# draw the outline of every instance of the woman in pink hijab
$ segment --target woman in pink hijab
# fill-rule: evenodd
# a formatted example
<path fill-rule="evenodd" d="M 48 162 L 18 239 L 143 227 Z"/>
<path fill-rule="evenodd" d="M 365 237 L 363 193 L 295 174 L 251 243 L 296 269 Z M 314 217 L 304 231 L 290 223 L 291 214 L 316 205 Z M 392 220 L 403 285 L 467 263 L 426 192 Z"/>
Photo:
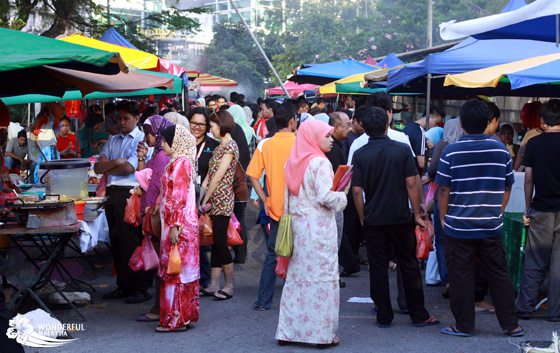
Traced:
<path fill-rule="evenodd" d="M 293 342 L 316 344 L 321 347 L 339 345 L 339 340 L 336 334 L 338 328 L 339 300 L 338 247 L 335 212 L 345 209 L 349 186 L 341 192 L 330 191 L 333 185 L 333 172 L 331 164 L 324 153 L 331 150 L 333 142 L 331 135 L 334 128 L 319 120 L 302 122 L 298 131 L 296 140 L 286 165 L 285 175 L 287 186 L 285 205 L 285 213 L 292 216 L 293 240 L 293 252 L 289 265 L 281 300 L 278 329 L 276 335 L 279 345 L 283 345 Z"/>

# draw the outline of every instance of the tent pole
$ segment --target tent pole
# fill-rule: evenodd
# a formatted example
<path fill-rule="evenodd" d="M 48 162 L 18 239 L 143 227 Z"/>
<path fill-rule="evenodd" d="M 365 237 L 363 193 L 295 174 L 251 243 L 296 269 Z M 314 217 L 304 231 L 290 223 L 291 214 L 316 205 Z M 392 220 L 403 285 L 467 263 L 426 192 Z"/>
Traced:
<path fill-rule="evenodd" d="M 429 130 L 430 111 L 431 89 L 431 83 L 432 75 L 428 73 L 427 78 L 427 83 L 426 106 L 426 112 L 425 131 Z M 432 0 L 428 0 L 428 25 L 427 32 L 428 44 L 428 48 L 432 48 L 432 22 L 433 22 L 432 18 L 433 13 L 432 12 L 432 4 L 433 4 Z M 425 172 L 428 167 L 428 158 L 425 158 L 423 168 Z"/>
<path fill-rule="evenodd" d="M 247 23 L 241 14 L 239 10 L 232 0 L 229 0 L 232 6 L 235 10 L 237 14 L 248 31 L 252 39 L 256 45 L 267 64 L 272 71 L 286 95 L 286 96 L 290 97 L 290 95 L 279 76 L 275 69 L 268 58 L 265 53 L 254 34 L 250 29 Z"/>

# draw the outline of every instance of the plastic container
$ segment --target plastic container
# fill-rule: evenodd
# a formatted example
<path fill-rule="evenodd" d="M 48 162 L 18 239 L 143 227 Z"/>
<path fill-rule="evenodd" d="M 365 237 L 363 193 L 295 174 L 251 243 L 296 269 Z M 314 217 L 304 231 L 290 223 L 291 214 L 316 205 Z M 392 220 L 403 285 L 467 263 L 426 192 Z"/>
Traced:
<path fill-rule="evenodd" d="M 86 202 L 84 201 L 74 201 L 76 212 L 77 215 L 81 215 L 84 213 L 85 205 L 86 207 Z"/>
<path fill-rule="evenodd" d="M 88 159 L 66 159 L 64 160 L 57 160 L 41 162 L 39 169 L 47 171 L 41 175 L 41 183 L 45 184 L 46 193 L 63 195 L 88 197 L 88 169 L 91 165 Z"/>

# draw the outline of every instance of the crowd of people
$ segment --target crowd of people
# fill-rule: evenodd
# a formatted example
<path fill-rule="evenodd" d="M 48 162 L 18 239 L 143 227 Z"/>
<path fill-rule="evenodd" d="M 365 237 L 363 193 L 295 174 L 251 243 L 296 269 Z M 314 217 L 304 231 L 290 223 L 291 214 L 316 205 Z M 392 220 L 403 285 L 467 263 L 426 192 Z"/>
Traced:
<path fill-rule="evenodd" d="M 247 204 L 257 207 L 267 249 L 253 309 L 265 312 L 273 306 L 277 261 L 275 246 L 282 214 L 292 216 L 293 250 L 282 291 L 276 337 L 280 346 L 299 341 L 324 347 L 338 346 L 339 289 L 345 285 L 341 279 L 359 272 L 362 265 L 369 265 L 371 306 L 378 328 L 389 328 L 394 318 L 387 270 L 397 271 L 398 308 L 409 315 L 414 328 L 441 324 L 425 308 L 422 276 L 416 253 L 415 227 L 424 230 L 433 222 L 437 262 L 444 298 L 449 298 L 455 324 L 442 328 L 441 333 L 457 336 L 473 336 L 475 311 L 493 311 L 504 333 L 517 338 L 526 332 L 517 319 L 530 319 L 546 274 L 550 270 L 548 320 L 560 322 L 560 170 L 557 163 L 550 163 L 559 152 L 560 100 L 550 100 L 542 106 L 539 133 L 529 133 L 519 149 L 513 143 L 513 129 L 507 123 L 499 127 L 501 113 L 496 105 L 479 99 L 468 100 L 461 109 L 460 118 L 444 120 L 446 113 L 435 106 L 421 118 L 406 124 L 402 132 L 393 129 L 393 101 L 389 95 L 379 91 L 360 103 L 348 99 L 337 111 L 322 98 L 311 105 L 303 98 L 281 102 L 269 98 L 248 105 L 243 94 L 232 93 L 229 100 L 222 96 L 200 97 L 186 114 L 173 105 L 158 115 L 151 111 L 141 114 L 139 105 L 132 101 L 106 104 L 104 119 L 98 106 L 93 106 L 76 138 L 69 132 L 71 124 L 67 118 L 60 119 L 58 149 L 62 159 L 100 155 L 94 167 L 95 173 L 107 175 L 107 213 L 117 288 L 103 295 L 104 300 L 123 298 L 131 304 L 152 300 L 147 288 L 155 281 L 156 296 L 151 310 L 138 316 L 137 321 L 158 322 L 157 332 L 180 331 L 199 319 L 199 297 L 208 296 L 227 301 L 234 296 L 234 265 L 247 262 Z M 526 209 L 524 219 L 529 228 L 522 281 L 517 299 L 507 268 L 502 237 L 503 215 L 517 168 L 524 168 Z M 128 265 L 133 252 L 143 241 L 142 223 L 155 216 L 161 223 L 161 235 L 149 234 L 160 256 L 160 271 L 133 271 Z M 132 192 L 141 194 L 142 224 L 135 226 L 123 222 L 126 203 Z M 333 191 L 333 174 L 343 165 L 353 165 L 351 182 L 340 191 Z M 199 218 L 208 216 L 212 223 L 213 245 L 199 245 Z M 228 233 L 234 220 L 239 221 L 242 245 L 228 247 Z M 177 247 L 182 266 L 178 274 L 169 274 L 170 253 Z M 6 154 L 18 163 L 24 135 L 18 137 Z M 436 182 L 437 191 L 427 199 L 424 186 Z M 360 257 L 359 249 L 365 243 L 367 258 Z M 484 300 L 489 291 L 493 304 Z"/>

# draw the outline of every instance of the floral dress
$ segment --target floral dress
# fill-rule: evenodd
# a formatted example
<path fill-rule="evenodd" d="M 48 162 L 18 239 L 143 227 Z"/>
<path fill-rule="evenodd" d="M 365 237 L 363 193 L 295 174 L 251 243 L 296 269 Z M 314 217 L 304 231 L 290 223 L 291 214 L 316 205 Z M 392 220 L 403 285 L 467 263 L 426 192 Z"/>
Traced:
<path fill-rule="evenodd" d="M 210 199 L 210 203 L 212 204 L 210 215 L 230 216 L 233 214 L 234 202 L 233 179 L 234 181 L 235 169 L 239 156 L 239 151 L 236 142 L 232 139 L 229 143 L 224 146 L 217 146 L 213 153 L 210 161 L 208 175 L 208 180 L 211 180 L 219 168 L 220 162 L 224 155 L 230 153 L 234 156 L 225 174 Z"/>
<path fill-rule="evenodd" d="M 160 208 L 162 223 L 162 229 L 160 253 L 160 267 L 159 274 L 161 278 L 160 293 L 160 323 L 162 327 L 174 328 L 186 325 L 192 322 L 197 322 L 199 315 L 199 297 L 198 293 L 199 263 L 198 217 L 196 207 L 196 197 L 194 188 L 191 164 L 187 158 L 182 157 L 177 159 L 167 167 L 162 176 L 161 183 L 161 201 Z M 169 238 L 170 228 L 175 225 L 183 226 L 183 231 L 179 236 L 178 246 L 181 259 L 182 273 L 178 275 L 167 275 L 171 245 Z"/>
<path fill-rule="evenodd" d="M 325 157 L 316 157 L 311 160 L 305 172 L 303 182 L 298 196 L 294 196 L 286 192 L 285 213 L 292 216 L 293 240 L 293 254 L 290 260 L 285 284 L 282 293 L 276 339 L 281 340 L 317 344 L 328 344 L 332 342 L 338 329 L 339 301 L 339 284 L 337 230 L 335 213 L 345 208 L 347 199 L 344 193 L 331 191 L 333 183 L 333 173 L 331 163 Z"/>

